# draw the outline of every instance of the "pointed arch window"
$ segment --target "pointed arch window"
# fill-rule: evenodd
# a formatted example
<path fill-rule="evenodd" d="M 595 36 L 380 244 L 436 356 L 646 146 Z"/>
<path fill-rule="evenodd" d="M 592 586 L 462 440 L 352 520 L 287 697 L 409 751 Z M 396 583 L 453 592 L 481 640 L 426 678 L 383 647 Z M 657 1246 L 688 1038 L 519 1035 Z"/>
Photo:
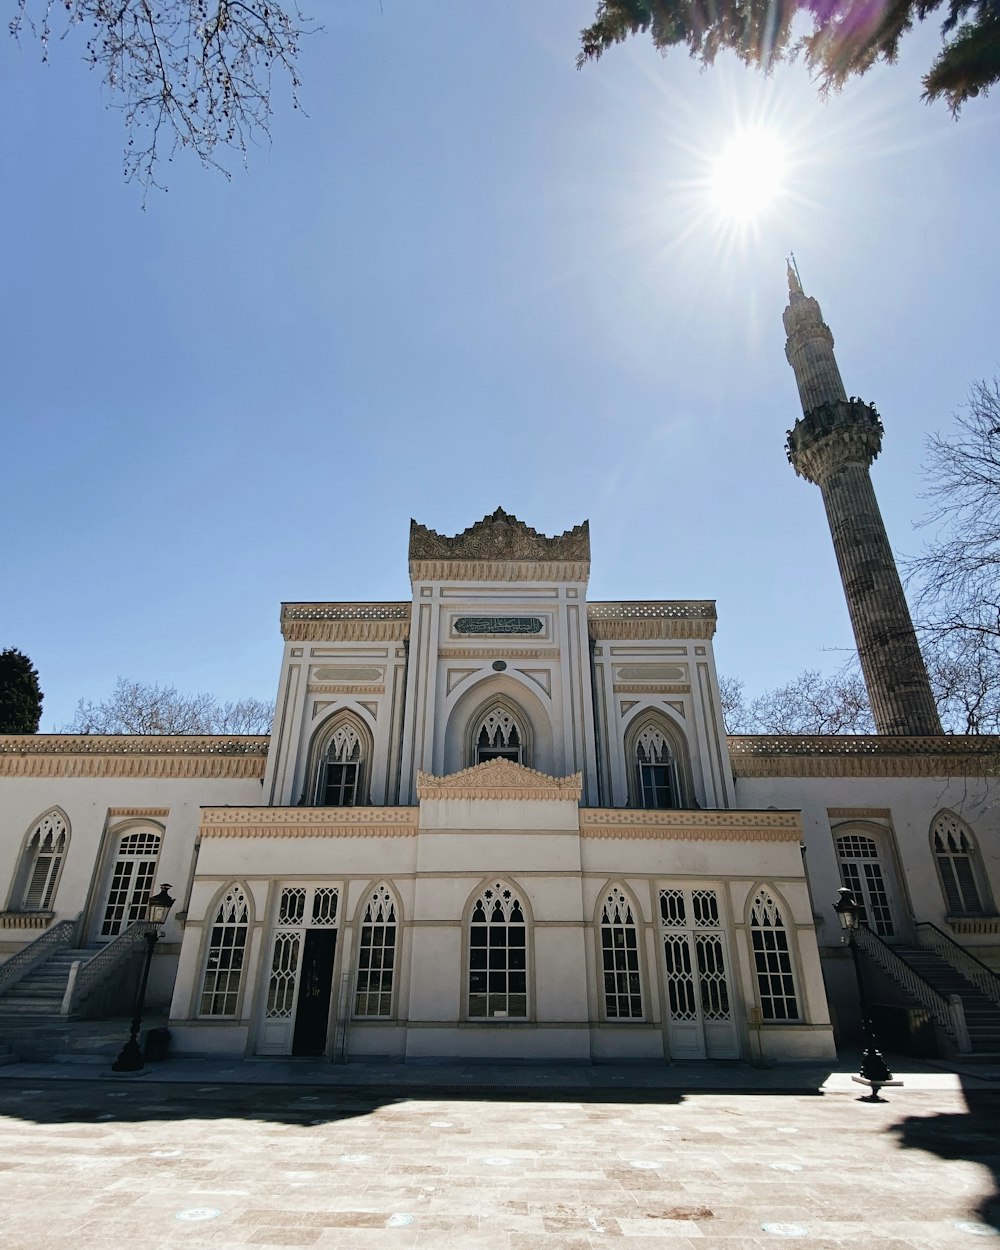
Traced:
<path fill-rule="evenodd" d="M 339 722 L 329 735 L 319 761 L 315 804 L 318 806 L 347 807 L 363 803 L 367 744 L 359 728 L 349 718 Z"/>
<path fill-rule="evenodd" d="M 469 1018 L 527 1018 L 527 925 L 523 906 L 516 893 L 506 883 L 497 881 L 483 891 L 473 905 L 469 925 L 469 981 L 468 1012 Z"/>
<path fill-rule="evenodd" d="M 642 1018 L 643 1012 L 637 926 L 635 922 L 631 903 L 620 886 L 614 885 L 605 896 L 602 905 L 600 928 L 605 1014 L 608 1019 Z"/>
<path fill-rule="evenodd" d="M 53 901 L 68 843 L 68 830 L 65 820 L 58 812 L 49 812 L 35 825 L 26 843 L 20 871 L 18 888 L 15 892 L 16 904 L 23 912 L 49 911 Z"/>
<path fill-rule="evenodd" d="M 492 759 L 501 758 L 523 764 L 524 733 L 513 713 L 504 705 L 497 705 L 489 710 L 478 722 L 475 735 L 475 763 L 478 764 Z"/>
<path fill-rule="evenodd" d="M 664 732 L 655 725 L 649 724 L 642 727 L 635 739 L 635 766 L 637 777 L 636 793 L 640 807 L 652 809 L 670 809 L 681 807 L 677 763 L 668 739 Z"/>
<path fill-rule="evenodd" d="M 363 1017 L 391 1017 L 396 961 L 398 924 L 395 900 L 385 884 L 379 884 L 367 900 L 360 929 L 358 951 L 358 963 L 355 996 L 355 1015 Z"/>
<path fill-rule="evenodd" d="M 944 812 L 935 820 L 932 830 L 932 842 L 935 859 L 949 915 L 985 915 L 984 900 L 987 896 L 978 871 L 975 840 L 969 829 L 953 813 Z"/>
<path fill-rule="evenodd" d="M 241 887 L 234 884 L 225 893 L 216 912 L 210 931 L 206 964 L 200 999 L 199 1014 L 208 1017 L 235 1017 L 238 1011 L 249 929 L 249 906 L 247 898 Z"/>
<path fill-rule="evenodd" d="M 750 911 L 750 930 L 759 997 L 763 1020 L 772 1022 L 797 1021 L 799 1017 L 791 953 L 787 931 L 781 911 L 769 891 L 761 888 L 754 899 Z"/>

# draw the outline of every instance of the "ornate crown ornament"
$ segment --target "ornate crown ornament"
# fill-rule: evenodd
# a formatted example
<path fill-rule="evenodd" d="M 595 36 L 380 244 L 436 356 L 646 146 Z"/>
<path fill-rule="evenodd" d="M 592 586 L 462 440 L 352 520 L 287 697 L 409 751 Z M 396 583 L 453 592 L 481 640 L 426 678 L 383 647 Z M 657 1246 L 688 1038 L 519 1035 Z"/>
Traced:
<path fill-rule="evenodd" d="M 410 524 L 409 561 L 529 561 L 590 562 L 589 522 L 585 521 L 560 535 L 551 537 L 542 534 L 499 507 L 494 513 L 490 514 L 455 536 L 442 535 L 412 520 Z"/>

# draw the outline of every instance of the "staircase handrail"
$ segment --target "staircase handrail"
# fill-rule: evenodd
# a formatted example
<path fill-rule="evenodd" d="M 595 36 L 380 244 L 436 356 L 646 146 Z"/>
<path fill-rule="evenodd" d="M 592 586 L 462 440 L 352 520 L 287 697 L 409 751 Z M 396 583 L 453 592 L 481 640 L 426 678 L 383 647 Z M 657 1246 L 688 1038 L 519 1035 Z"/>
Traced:
<path fill-rule="evenodd" d="M 75 962 L 71 968 L 60 1011 L 61 1015 L 66 1016 L 79 1009 L 88 998 L 107 981 L 110 975 L 120 969 L 121 964 L 144 939 L 147 933 L 155 930 L 157 926 L 148 921 L 136 921 L 89 959 Z"/>
<path fill-rule="evenodd" d="M 886 943 L 867 926 L 861 926 L 853 931 L 853 941 L 909 994 L 924 1005 L 959 1053 L 969 1053 L 971 1046 L 961 1000 L 956 994 L 946 998 L 931 986 Z"/>
<path fill-rule="evenodd" d="M 5 993 L 60 949 L 73 946 L 82 915 L 58 922 L 14 954 L 0 966 L 0 995 Z"/>
<path fill-rule="evenodd" d="M 915 927 L 918 944 L 928 949 L 941 952 L 944 959 L 993 1002 L 1000 1007 L 1000 976 L 934 924 L 926 921 L 916 923 Z M 933 937 L 927 931 L 931 931 L 937 936 Z"/>

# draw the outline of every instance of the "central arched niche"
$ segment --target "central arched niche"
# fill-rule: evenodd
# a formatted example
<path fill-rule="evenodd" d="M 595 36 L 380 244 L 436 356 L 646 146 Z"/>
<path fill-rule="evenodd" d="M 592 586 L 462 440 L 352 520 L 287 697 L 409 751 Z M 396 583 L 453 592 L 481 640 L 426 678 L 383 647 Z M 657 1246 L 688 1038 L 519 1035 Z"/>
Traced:
<path fill-rule="evenodd" d="M 524 724 L 529 749 L 523 761 L 528 767 L 550 775 L 556 775 L 556 764 L 550 713 L 539 697 L 513 675 L 486 674 L 458 696 L 448 711 L 443 746 L 442 775 L 450 775 L 474 764 L 472 728 L 489 710 L 494 701 L 501 702 Z"/>

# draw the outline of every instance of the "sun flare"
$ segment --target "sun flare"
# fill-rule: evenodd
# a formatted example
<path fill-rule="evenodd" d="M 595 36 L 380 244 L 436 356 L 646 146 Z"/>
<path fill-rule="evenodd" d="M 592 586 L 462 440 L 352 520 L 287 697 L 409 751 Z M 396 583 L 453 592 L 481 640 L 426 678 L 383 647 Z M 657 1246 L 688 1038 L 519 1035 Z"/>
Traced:
<path fill-rule="evenodd" d="M 740 131 L 731 137 L 714 160 L 710 176 L 709 194 L 712 205 L 721 216 L 737 223 L 749 223 L 761 216 L 784 193 L 787 168 L 787 153 L 784 145 L 772 131 L 760 128 L 748 128 Z"/>

